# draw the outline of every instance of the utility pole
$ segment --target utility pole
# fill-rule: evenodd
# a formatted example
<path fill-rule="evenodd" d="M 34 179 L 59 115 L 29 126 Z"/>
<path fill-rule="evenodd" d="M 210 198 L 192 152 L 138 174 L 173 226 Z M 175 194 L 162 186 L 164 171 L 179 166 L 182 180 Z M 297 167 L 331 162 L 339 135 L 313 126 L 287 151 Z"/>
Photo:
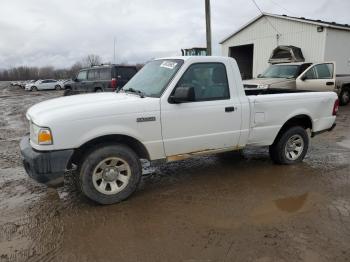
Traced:
<path fill-rule="evenodd" d="M 205 0 L 205 4 L 206 22 L 206 30 L 207 48 L 207 55 L 210 56 L 212 55 L 212 44 L 211 27 L 211 13 L 210 4 L 210 0 Z"/>

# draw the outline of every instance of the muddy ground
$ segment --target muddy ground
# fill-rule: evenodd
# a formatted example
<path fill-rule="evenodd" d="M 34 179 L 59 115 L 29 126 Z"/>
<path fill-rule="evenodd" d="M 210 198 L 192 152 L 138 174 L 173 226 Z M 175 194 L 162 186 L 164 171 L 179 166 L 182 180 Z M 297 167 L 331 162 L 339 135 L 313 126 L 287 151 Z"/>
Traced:
<path fill-rule="evenodd" d="M 99 206 L 81 196 L 70 181 L 57 191 L 37 184 L 29 179 L 22 168 L 18 144 L 21 137 L 27 132 L 28 126 L 25 116 L 26 109 L 37 102 L 62 95 L 58 91 L 30 93 L 17 88 L 12 88 L 3 83 L 0 89 L 0 261 L 176 261 L 260 261 L 350 261 L 350 106 L 342 107 L 337 121 L 338 125 L 334 132 L 321 135 L 312 140 L 310 150 L 304 163 L 293 166 L 278 166 L 271 163 L 266 148 L 245 150 L 242 155 L 235 153 L 197 158 L 173 163 L 157 168 L 153 174 L 144 177 L 141 187 L 128 201 L 112 206 Z"/>

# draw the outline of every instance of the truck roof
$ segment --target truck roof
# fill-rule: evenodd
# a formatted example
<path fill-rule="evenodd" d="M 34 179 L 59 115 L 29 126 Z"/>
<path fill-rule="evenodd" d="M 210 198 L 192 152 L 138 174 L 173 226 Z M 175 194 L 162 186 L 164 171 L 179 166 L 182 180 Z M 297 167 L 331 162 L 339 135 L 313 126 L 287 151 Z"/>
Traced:
<path fill-rule="evenodd" d="M 311 62 L 295 62 L 291 63 L 283 63 L 273 64 L 276 65 L 297 65 L 310 64 L 314 64 Z"/>
<path fill-rule="evenodd" d="M 197 60 L 198 62 L 205 61 L 217 61 L 215 62 L 226 61 L 234 58 L 229 57 L 217 56 L 172 56 L 174 57 L 170 57 L 158 58 L 154 60 L 174 59 L 177 59 L 187 61 L 191 60 L 196 62 Z"/>

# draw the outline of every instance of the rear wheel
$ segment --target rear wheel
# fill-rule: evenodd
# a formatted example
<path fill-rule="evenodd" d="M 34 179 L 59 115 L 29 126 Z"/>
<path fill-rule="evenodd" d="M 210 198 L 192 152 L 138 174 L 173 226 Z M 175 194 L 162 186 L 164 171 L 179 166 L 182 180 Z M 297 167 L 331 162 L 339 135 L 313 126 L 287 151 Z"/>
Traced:
<path fill-rule="evenodd" d="M 339 99 L 340 105 L 347 105 L 350 101 L 350 91 L 348 87 L 347 89 L 343 89 L 341 93 L 340 94 Z"/>
<path fill-rule="evenodd" d="M 66 88 L 66 90 L 64 92 L 64 96 L 69 96 L 73 95 L 72 90 L 70 88 Z"/>
<path fill-rule="evenodd" d="M 57 90 L 61 90 L 61 87 L 58 85 L 56 85 L 55 88 Z"/>
<path fill-rule="evenodd" d="M 120 202 L 126 199 L 136 190 L 141 178 L 142 172 L 142 167 L 139 159 L 135 152 L 125 145 L 117 144 L 116 145 L 102 146 L 99 147 L 87 154 L 80 168 L 80 187 L 82 192 L 90 199 L 100 204 L 112 204 Z"/>
<path fill-rule="evenodd" d="M 104 91 L 100 88 L 99 88 L 95 89 L 96 94 L 97 93 L 102 92 Z"/>
<path fill-rule="evenodd" d="M 303 127 L 298 126 L 294 126 L 287 129 L 282 133 L 278 135 L 273 145 L 270 146 L 269 150 L 271 159 L 278 164 L 282 164 L 289 165 L 297 163 L 303 161 L 308 150 L 309 143 L 309 139 L 308 135 L 306 131 Z"/>

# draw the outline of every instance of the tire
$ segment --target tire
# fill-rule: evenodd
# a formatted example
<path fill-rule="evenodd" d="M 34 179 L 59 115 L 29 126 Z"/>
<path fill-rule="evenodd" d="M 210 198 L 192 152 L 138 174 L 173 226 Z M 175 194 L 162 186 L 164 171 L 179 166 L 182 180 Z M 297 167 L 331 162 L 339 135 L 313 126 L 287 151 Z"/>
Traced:
<path fill-rule="evenodd" d="M 71 89 L 67 89 L 65 90 L 63 95 L 65 96 L 69 96 L 73 95 L 73 93 Z"/>
<path fill-rule="evenodd" d="M 37 87 L 35 86 L 34 85 L 31 89 L 31 91 L 38 91 Z"/>
<path fill-rule="evenodd" d="M 58 85 L 56 85 L 55 88 L 57 91 L 61 90 L 61 87 Z"/>
<path fill-rule="evenodd" d="M 98 89 L 95 89 L 95 93 L 99 93 L 104 91 L 100 88 L 96 88 Z"/>
<path fill-rule="evenodd" d="M 309 144 L 309 139 L 308 135 L 306 131 L 303 127 L 297 126 L 292 126 L 287 129 L 278 135 L 274 143 L 269 148 L 270 156 L 274 163 L 278 164 L 289 165 L 295 164 L 303 161 L 308 150 Z"/>
<path fill-rule="evenodd" d="M 142 167 L 139 158 L 133 150 L 126 146 L 121 144 L 117 144 L 113 145 L 103 145 L 96 148 L 89 152 L 84 159 L 81 166 L 79 180 L 81 192 L 90 199 L 102 205 L 106 205 L 118 203 L 128 198 L 137 188 L 140 182 L 142 173 Z"/>
<path fill-rule="evenodd" d="M 350 89 L 348 88 L 342 90 L 339 96 L 339 101 L 341 106 L 343 106 L 347 105 L 350 101 Z"/>

